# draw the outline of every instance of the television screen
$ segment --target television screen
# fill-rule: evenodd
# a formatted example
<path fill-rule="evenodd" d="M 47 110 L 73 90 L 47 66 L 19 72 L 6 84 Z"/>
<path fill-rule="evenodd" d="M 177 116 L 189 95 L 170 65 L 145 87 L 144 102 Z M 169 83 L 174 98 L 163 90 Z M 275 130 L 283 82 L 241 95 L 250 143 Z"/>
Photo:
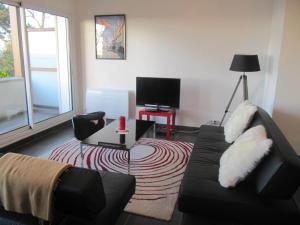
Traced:
<path fill-rule="evenodd" d="M 167 106 L 175 108 L 179 108 L 180 102 L 180 79 L 168 78 L 160 78 L 140 77 L 136 77 L 136 103 L 138 106 L 153 105 L 163 106 Z"/>

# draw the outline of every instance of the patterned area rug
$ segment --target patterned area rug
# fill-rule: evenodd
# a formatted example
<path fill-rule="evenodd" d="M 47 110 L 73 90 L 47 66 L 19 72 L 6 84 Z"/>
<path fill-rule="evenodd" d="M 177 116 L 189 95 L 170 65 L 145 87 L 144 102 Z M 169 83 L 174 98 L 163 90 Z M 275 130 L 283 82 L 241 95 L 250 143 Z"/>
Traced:
<path fill-rule="evenodd" d="M 194 144 L 182 142 L 143 138 L 139 141 L 135 147 L 131 149 L 131 159 L 130 174 L 135 176 L 137 181 L 135 194 L 130 201 L 125 209 L 128 212 L 150 217 L 167 221 L 171 219 L 176 203 L 180 184 L 190 155 Z M 84 149 L 84 159 L 83 164 L 85 168 L 115 172 L 127 173 L 128 169 L 127 158 L 127 152 L 118 150 L 106 149 L 99 147 L 94 147 L 86 146 Z M 79 141 L 73 140 L 64 144 L 53 151 L 48 159 L 69 163 L 76 166 L 81 167 L 82 162 L 80 156 Z"/>

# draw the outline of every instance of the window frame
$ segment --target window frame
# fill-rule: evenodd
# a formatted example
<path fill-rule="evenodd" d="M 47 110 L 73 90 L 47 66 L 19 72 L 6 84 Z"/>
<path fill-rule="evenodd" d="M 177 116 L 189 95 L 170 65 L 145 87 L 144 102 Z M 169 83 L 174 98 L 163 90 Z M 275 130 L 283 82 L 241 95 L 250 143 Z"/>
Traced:
<path fill-rule="evenodd" d="M 69 16 L 63 15 L 59 13 L 52 11 L 46 10 L 36 7 L 25 6 L 18 2 L 7 0 L 0 0 L 0 3 L 11 5 L 16 7 L 17 11 L 17 20 L 19 40 L 20 51 L 21 65 L 21 70 L 25 81 L 26 99 L 28 122 L 28 126 L 21 127 L 6 133 L 0 134 L 0 153 L 1 151 L 1 147 L 6 146 L 15 142 L 23 139 L 30 136 L 69 120 L 73 117 L 75 109 L 75 102 L 74 89 L 73 91 L 75 79 L 72 74 L 71 67 L 72 63 L 71 50 L 70 46 L 71 42 L 70 37 L 70 20 Z M 63 17 L 67 19 L 66 23 L 67 35 L 67 54 L 68 62 L 69 84 L 70 100 L 71 108 L 69 112 L 62 113 L 57 116 L 49 118 L 40 122 L 34 123 L 33 118 L 33 114 L 32 95 L 30 81 L 31 77 L 30 68 L 29 49 L 25 15 L 25 9 L 30 9 L 35 10 L 57 16 Z"/>

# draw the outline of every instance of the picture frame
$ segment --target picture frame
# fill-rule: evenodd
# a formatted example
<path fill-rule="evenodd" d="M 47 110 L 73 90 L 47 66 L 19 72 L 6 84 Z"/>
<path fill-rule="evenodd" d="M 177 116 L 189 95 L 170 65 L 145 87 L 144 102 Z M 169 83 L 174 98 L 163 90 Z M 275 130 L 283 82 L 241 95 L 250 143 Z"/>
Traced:
<path fill-rule="evenodd" d="M 115 15 L 95 15 L 95 41 L 96 59 L 105 59 L 122 60 L 126 60 L 126 19 L 125 14 L 119 14 Z"/>

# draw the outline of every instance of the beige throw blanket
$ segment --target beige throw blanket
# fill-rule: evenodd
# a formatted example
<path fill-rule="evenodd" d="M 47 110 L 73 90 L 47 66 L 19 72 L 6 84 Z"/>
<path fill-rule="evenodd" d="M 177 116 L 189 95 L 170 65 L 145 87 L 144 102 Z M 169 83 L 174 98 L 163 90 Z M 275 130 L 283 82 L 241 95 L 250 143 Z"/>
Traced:
<path fill-rule="evenodd" d="M 0 158 L 0 203 L 4 208 L 6 210 L 21 213 L 30 214 L 46 221 L 51 221 L 52 199 L 53 192 L 59 176 L 61 175 L 64 170 L 70 166 L 66 164 L 54 161 L 42 159 L 14 153 L 9 153 Z"/>

